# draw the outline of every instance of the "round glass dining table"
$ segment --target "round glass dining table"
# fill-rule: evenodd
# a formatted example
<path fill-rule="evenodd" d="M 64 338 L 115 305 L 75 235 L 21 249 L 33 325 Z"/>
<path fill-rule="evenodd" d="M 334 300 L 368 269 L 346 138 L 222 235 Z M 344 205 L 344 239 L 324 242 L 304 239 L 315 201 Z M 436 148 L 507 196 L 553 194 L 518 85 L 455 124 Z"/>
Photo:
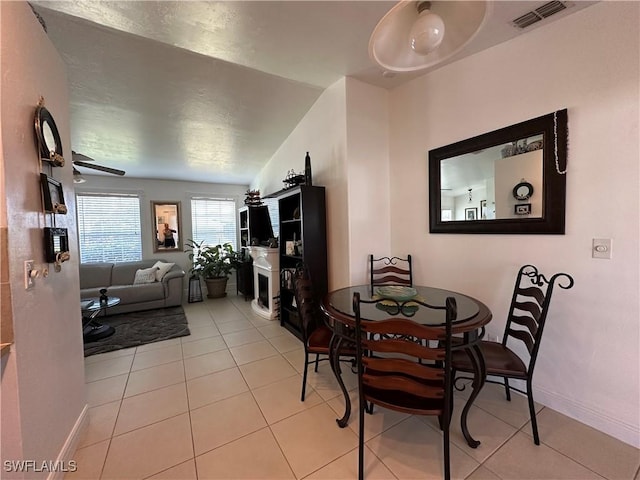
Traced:
<path fill-rule="evenodd" d="M 492 318 L 492 314 L 488 307 L 477 299 L 457 292 L 431 287 L 413 285 L 417 292 L 415 299 L 433 306 L 444 306 L 447 297 L 453 297 L 457 305 L 457 317 L 452 323 L 452 333 L 457 336 L 453 349 L 462 349 L 467 353 L 474 368 L 474 375 L 471 393 L 461 413 L 461 430 L 467 442 L 474 449 L 481 443 L 470 435 L 467 425 L 467 414 L 485 382 L 486 372 L 484 360 L 478 344 L 484 334 L 484 327 Z M 341 376 L 339 357 L 340 346 L 343 341 L 354 341 L 345 327 L 355 328 L 355 317 L 353 311 L 353 303 L 354 293 L 359 293 L 363 302 L 377 299 L 376 290 L 369 285 L 358 285 L 344 288 L 329 292 L 323 299 L 321 307 L 331 320 L 334 331 L 331 348 L 330 361 L 332 369 L 343 393 L 345 402 L 345 413 L 337 422 L 340 427 L 346 427 L 350 415 L 351 405 L 349 396 Z M 402 314 L 419 323 L 436 326 L 445 324 L 445 311 L 412 307 L 410 302 L 395 304 L 390 308 L 385 308 L 379 303 L 361 303 L 361 318 L 372 321 L 399 316 L 399 309 L 403 309 Z"/>

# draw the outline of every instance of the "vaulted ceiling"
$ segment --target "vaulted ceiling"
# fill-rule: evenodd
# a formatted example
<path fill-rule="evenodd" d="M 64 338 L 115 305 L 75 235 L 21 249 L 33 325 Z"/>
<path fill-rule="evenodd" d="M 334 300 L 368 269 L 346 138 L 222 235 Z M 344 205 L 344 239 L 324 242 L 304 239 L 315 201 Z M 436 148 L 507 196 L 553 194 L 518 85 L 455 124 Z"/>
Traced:
<path fill-rule="evenodd" d="M 393 88 L 425 72 L 384 76 L 368 57 L 368 39 L 375 25 L 396 2 L 382 1 L 234 1 L 205 2 L 187 1 L 84 1 L 39 1 L 29 2 L 45 23 L 48 35 L 68 67 L 71 121 L 71 149 L 95 159 L 97 163 L 125 170 L 130 177 L 249 184 L 317 99 L 324 89 L 346 75 L 385 88 Z M 523 31 L 514 27 L 510 21 L 542 3 L 527 1 L 491 2 L 488 20 L 471 44 L 445 63 L 453 61 L 505 41 L 593 3 L 579 1 L 570 8 Z"/>

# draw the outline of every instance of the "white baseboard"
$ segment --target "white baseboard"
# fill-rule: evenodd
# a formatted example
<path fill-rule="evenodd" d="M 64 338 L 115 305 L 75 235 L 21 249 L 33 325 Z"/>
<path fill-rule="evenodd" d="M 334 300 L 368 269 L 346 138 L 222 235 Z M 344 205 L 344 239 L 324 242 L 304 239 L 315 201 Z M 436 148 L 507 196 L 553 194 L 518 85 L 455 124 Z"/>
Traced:
<path fill-rule="evenodd" d="M 612 417 L 605 412 L 597 411 L 590 407 L 560 395 L 558 393 L 549 391 L 539 386 L 534 386 L 534 400 L 537 402 L 607 434 L 637 448 L 640 448 L 640 427 L 637 425 L 633 425 Z"/>
<path fill-rule="evenodd" d="M 58 456 L 57 461 L 57 465 L 69 465 L 69 461 L 74 459 L 74 455 L 81 436 L 89 420 L 88 415 L 88 406 L 86 403 L 67 438 Z M 47 478 L 49 480 L 62 480 L 66 472 L 62 471 L 52 471 Z"/>

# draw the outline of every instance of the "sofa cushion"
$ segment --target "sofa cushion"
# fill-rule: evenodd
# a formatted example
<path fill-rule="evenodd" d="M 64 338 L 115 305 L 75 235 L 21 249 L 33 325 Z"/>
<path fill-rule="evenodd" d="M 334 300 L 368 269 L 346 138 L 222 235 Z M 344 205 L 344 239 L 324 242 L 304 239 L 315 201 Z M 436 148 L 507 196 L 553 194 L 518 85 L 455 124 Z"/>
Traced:
<path fill-rule="evenodd" d="M 133 285 L 135 277 L 136 271 L 140 269 L 144 269 L 152 267 L 158 259 L 146 260 L 115 263 L 113 268 L 111 280 L 111 285 Z"/>
<path fill-rule="evenodd" d="M 95 262 L 97 263 L 85 263 L 80 265 L 80 287 L 81 289 L 110 287 L 111 283 L 112 271 L 113 264 L 111 263 Z"/>
<path fill-rule="evenodd" d="M 166 274 L 175 264 L 176 263 L 170 263 L 159 261 L 158 261 L 152 266 L 158 269 L 155 271 L 156 280 L 160 282 Z"/>
<path fill-rule="evenodd" d="M 156 272 L 158 271 L 157 267 L 152 267 L 145 269 L 138 269 L 135 274 L 133 285 L 152 283 L 156 282 Z"/>
<path fill-rule="evenodd" d="M 113 286 L 108 289 L 107 296 L 115 296 L 120 298 L 123 305 L 141 303 L 165 299 L 164 298 L 164 288 L 162 283 L 156 282 L 152 283 L 137 285 L 135 287 L 130 285 L 126 286 L 125 285 Z"/>

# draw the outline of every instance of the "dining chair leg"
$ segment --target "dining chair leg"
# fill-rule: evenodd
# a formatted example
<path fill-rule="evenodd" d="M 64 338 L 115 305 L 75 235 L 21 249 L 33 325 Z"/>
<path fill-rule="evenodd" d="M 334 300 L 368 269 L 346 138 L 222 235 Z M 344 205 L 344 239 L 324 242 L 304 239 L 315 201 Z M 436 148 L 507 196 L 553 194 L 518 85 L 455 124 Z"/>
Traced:
<path fill-rule="evenodd" d="M 358 438 L 359 436 L 358 453 L 358 476 L 359 480 L 364 480 L 364 426 L 365 416 L 366 402 L 363 398 L 359 398 L 359 431 Z"/>
<path fill-rule="evenodd" d="M 530 414 L 531 423 L 533 436 L 534 438 L 534 442 L 536 445 L 540 445 L 540 443 L 537 425 L 537 421 L 534 403 L 532 392 L 531 383 L 529 379 L 527 382 L 527 395 Z"/>
<path fill-rule="evenodd" d="M 448 424 L 450 419 L 445 419 L 445 425 L 443 438 L 444 458 L 444 480 L 450 480 L 450 433 Z"/>
<path fill-rule="evenodd" d="M 505 388 L 506 398 L 508 401 L 511 401 L 511 399 L 509 381 L 507 377 L 504 377 L 504 384 Z"/>
<path fill-rule="evenodd" d="M 449 395 L 449 415 L 448 422 L 450 426 L 452 415 L 453 417 L 452 413 L 454 408 L 454 398 L 455 380 L 456 370 L 452 369 L 451 372 L 450 390 Z"/>
<path fill-rule="evenodd" d="M 301 397 L 301 401 L 305 401 L 305 395 L 307 378 L 308 368 L 308 355 L 306 351 L 305 352 L 305 360 L 303 373 L 302 388 Z"/>
<path fill-rule="evenodd" d="M 319 354 L 316 354 L 315 363 L 314 371 L 317 373 L 318 371 L 319 358 Z"/>

